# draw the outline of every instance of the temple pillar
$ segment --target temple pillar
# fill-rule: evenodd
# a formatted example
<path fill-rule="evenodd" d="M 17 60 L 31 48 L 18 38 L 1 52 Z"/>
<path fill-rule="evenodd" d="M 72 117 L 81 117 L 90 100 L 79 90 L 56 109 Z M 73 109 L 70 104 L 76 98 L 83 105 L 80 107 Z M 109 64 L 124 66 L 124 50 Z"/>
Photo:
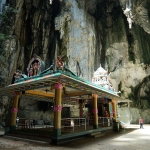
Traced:
<path fill-rule="evenodd" d="M 112 100 L 113 114 L 113 130 L 115 131 L 119 131 L 120 129 L 120 127 L 118 119 L 117 107 L 117 103 L 116 100 Z"/>
<path fill-rule="evenodd" d="M 98 129 L 98 108 L 97 103 L 98 95 L 96 94 L 92 94 L 93 102 L 93 127 L 94 129 Z"/>
<path fill-rule="evenodd" d="M 61 118 L 62 104 L 62 86 L 63 88 L 62 84 L 58 83 L 57 82 L 54 86 L 55 90 L 55 96 L 54 111 L 54 125 L 53 134 L 56 138 L 57 137 L 61 135 Z"/>
<path fill-rule="evenodd" d="M 113 117 L 116 121 L 117 117 L 117 110 L 116 101 L 114 100 L 112 100 L 112 104 L 113 112 Z"/>
<path fill-rule="evenodd" d="M 12 115 L 11 113 L 11 123 L 10 121 L 11 130 L 14 130 L 16 127 L 16 120 L 18 109 L 18 105 L 19 97 L 21 96 L 21 92 L 15 92 L 14 95 L 13 105 L 11 111 Z"/>
<path fill-rule="evenodd" d="M 113 118 L 113 112 L 112 103 L 110 101 L 108 104 L 110 117 Z"/>

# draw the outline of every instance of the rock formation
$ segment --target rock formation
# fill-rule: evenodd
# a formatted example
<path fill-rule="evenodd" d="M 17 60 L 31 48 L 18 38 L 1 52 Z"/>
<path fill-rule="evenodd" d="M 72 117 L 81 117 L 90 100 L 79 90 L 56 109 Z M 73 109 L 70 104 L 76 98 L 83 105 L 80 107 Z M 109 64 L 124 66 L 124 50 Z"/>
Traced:
<path fill-rule="evenodd" d="M 56 56 L 61 55 L 66 65 L 73 72 L 79 76 L 90 81 L 92 80 L 92 75 L 101 62 L 103 68 L 111 72 L 110 77 L 116 91 L 121 91 L 120 96 L 133 101 L 131 106 L 138 110 L 136 115 L 137 119 L 141 110 L 148 111 L 150 104 L 150 100 L 149 96 L 150 92 L 150 52 L 149 54 L 150 40 L 150 4 L 149 0 L 67 0 L 30 0 L 20 1 L 10 0 L 9 2 L 4 0 L 5 1 L 0 1 L 1 10 L 0 11 L 1 16 L 0 23 L 0 83 L 1 87 L 10 84 L 14 73 L 18 69 L 26 73 L 27 64 L 34 54 L 39 55 L 45 62 L 48 68 Z M 145 119 L 146 117 L 148 113 L 145 113 Z M 133 122 L 137 122 L 135 118 Z M 147 122 L 150 121 L 147 117 Z M 135 111 L 129 111 L 132 113 Z"/>

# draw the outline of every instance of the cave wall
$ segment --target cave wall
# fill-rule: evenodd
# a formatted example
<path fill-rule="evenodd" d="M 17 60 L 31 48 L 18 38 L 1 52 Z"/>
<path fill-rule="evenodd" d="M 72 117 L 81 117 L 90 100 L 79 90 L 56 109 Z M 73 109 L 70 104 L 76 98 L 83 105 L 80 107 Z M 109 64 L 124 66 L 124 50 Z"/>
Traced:
<path fill-rule="evenodd" d="M 131 108 L 127 107 L 123 107 L 118 109 L 118 115 L 119 113 L 118 117 L 122 124 L 139 124 L 139 118 L 142 117 L 144 121 L 144 124 L 149 124 L 150 122 L 150 116 L 149 118 L 150 113 L 150 109 L 141 109 L 134 107 L 129 107 Z"/>
<path fill-rule="evenodd" d="M 127 18 L 124 12 L 129 1 L 123 0 L 53 0 L 52 4 L 50 4 L 49 0 L 28 0 L 24 1 L 14 0 L 8 0 L 0 2 L 1 9 L 0 13 L 1 17 L 0 24 L 0 83 L 1 87 L 10 84 L 12 81 L 13 73 L 18 69 L 25 73 L 26 73 L 27 64 L 34 54 L 39 55 L 45 62 L 47 68 L 58 55 L 61 55 L 68 68 L 79 76 L 90 81 L 94 71 L 98 68 L 100 64 L 111 73 L 111 81 L 116 91 L 121 91 L 120 96 L 133 101 L 132 106 L 139 110 L 141 109 L 148 110 L 150 106 L 149 92 L 150 80 L 149 82 L 150 68 L 150 53 L 149 49 L 150 45 L 149 41 L 150 39 L 150 9 L 149 11 L 150 4 L 149 0 L 132 0 L 132 27 L 130 30 Z M 0 107 L 4 107 L 2 103 Z M 129 111 L 132 113 L 135 111 Z"/>

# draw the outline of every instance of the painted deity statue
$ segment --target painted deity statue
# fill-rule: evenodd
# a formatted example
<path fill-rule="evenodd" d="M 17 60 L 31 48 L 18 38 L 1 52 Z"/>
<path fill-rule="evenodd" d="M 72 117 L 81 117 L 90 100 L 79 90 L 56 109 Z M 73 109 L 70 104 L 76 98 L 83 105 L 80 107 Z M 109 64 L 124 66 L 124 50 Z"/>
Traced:
<path fill-rule="evenodd" d="M 21 78 L 21 71 L 17 70 L 18 71 L 14 72 L 14 78 L 17 79 Z"/>
<path fill-rule="evenodd" d="M 33 76 L 33 69 L 32 66 L 29 70 L 29 77 Z"/>
<path fill-rule="evenodd" d="M 38 74 L 42 73 L 41 72 L 41 67 L 40 62 L 38 62 L 37 73 Z"/>
<path fill-rule="evenodd" d="M 27 72 L 28 76 L 27 74 L 28 77 L 35 76 L 41 73 L 45 68 L 45 64 L 39 56 L 35 55 L 34 56 L 30 61 L 27 68 Z"/>
<path fill-rule="evenodd" d="M 28 77 L 24 74 L 21 74 L 23 73 L 19 70 L 16 70 L 18 71 L 14 72 L 12 83 L 12 84 L 17 81 L 21 79 L 22 78 L 26 78 Z"/>
<path fill-rule="evenodd" d="M 59 70 L 64 70 L 64 62 L 63 62 L 61 57 L 59 56 L 58 55 L 55 65 L 56 63 L 56 69 Z"/>
<path fill-rule="evenodd" d="M 33 65 L 33 74 L 34 76 L 37 75 L 38 69 L 38 63 L 36 61 Z"/>

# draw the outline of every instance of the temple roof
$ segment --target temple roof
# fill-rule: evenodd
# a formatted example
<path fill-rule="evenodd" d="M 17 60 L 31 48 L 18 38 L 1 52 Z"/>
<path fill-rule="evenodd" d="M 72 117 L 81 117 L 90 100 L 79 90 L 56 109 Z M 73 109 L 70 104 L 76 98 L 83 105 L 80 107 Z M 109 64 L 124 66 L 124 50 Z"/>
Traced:
<path fill-rule="evenodd" d="M 81 78 L 80 78 L 68 70 L 64 71 L 59 70 L 54 72 L 49 70 L 49 71 L 42 73 L 39 75 L 27 78 L 21 79 L 20 81 L 5 87 L 1 88 L 0 89 L 0 95 L 3 96 L 9 95 L 10 96 L 14 96 L 14 93 L 17 91 L 21 91 L 27 96 L 39 98 L 44 101 L 45 100 L 46 102 L 49 98 L 50 97 L 55 97 L 55 91 L 51 89 L 50 90 L 51 85 L 58 82 L 63 84 L 64 86 L 65 84 L 65 91 L 63 94 L 63 98 L 69 98 L 67 97 L 74 98 L 82 99 L 85 98 L 85 99 L 89 98 L 92 94 L 97 93 L 99 98 L 104 97 L 108 98 L 109 99 L 114 99 L 118 100 L 121 99 L 115 92 L 105 88 L 97 85 Z"/>

